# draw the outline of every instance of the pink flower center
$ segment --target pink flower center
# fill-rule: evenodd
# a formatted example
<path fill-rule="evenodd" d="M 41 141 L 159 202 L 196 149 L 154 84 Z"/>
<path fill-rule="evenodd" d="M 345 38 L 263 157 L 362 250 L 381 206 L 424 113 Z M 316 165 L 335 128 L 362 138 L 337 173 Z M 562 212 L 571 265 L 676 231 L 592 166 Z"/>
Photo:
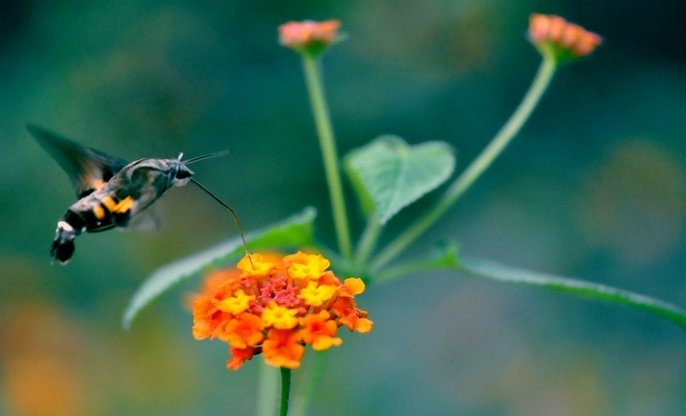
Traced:
<path fill-rule="evenodd" d="M 285 276 L 280 276 L 269 281 L 260 291 L 259 299 L 264 306 L 271 301 L 275 301 L 280 306 L 291 308 L 297 307 L 302 301 L 296 297 L 297 288 L 293 286 L 288 285 Z"/>

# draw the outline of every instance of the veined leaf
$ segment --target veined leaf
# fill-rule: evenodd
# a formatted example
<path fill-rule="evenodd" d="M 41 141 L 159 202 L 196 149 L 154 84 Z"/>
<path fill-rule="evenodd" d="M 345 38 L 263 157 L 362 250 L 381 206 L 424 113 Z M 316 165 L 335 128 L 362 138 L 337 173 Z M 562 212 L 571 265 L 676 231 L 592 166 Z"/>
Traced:
<path fill-rule="evenodd" d="M 455 269 L 473 277 L 482 278 L 507 283 L 512 283 L 539 287 L 579 295 L 584 297 L 598 299 L 626 305 L 646 311 L 670 320 L 686 329 L 686 310 L 672 304 L 647 296 L 603 285 L 570 278 L 561 277 L 514 268 L 490 262 L 460 259 Z"/>
<path fill-rule="evenodd" d="M 445 182 L 451 175 L 455 167 L 455 156 L 450 146 L 442 142 L 428 142 L 411 147 L 399 137 L 387 135 L 378 138 L 367 145 L 348 154 L 345 160 L 345 168 L 360 198 L 363 209 L 368 216 L 370 211 L 369 202 L 371 200 L 382 224 L 386 222 L 402 209 Z"/>
<path fill-rule="evenodd" d="M 244 249 L 240 237 L 235 237 L 192 255 L 175 261 L 159 268 L 146 279 L 134 294 L 123 316 L 123 325 L 127 330 L 133 321 L 142 309 L 170 289 L 198 273 L 207 266 L 224 263 L 231 258 L 243 253 Z M 316 216 L 316 209 L 309 207 L 299 213 L 281 222 L 257 231 L 246 234 L 246 240 L 249 244 L 251 251 L 266 248 L 293 246 L 304 246 L 313 244 L 313 222 Z"/>
<path fill-rule="evenodd" d="M 672 304 L 647 296 L 608 286 L 571 278 L 562 277 L 525 270 L 502 265 L 492 262 L 472 259 L 466 260 L 458 256 L 457 246 L 449 246 L 436 257 L 394 267 L 371 279 L 370 284 L 385 282 L 399 276 L 411 273 L 424 272 L 435 270 L 453 270 L 473 277 L 505 283 L 510 283 L 537 287 L 569 293 L 588 298 L 602 300 L 614 303 L 626 305 L 649 312 L 672 321 L 686 329 L 686 310 Z"/>

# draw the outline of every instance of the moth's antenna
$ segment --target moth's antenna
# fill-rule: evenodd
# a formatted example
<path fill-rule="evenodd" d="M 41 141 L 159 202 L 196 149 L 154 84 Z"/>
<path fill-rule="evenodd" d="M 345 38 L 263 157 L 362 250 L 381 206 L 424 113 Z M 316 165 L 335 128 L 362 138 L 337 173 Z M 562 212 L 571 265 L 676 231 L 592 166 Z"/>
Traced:
<path fill-rule="evenodd" d="M 180 152 L 177 158 L 178 162 L 179 161 L 181 160 L 183 156 L 183 152 Z"/>
<path fill-rule="evenodd" d="M 193 178 L 189 180 L 195 184 L 213 198 L 219 203 L 223 206 L 229 210 L 233 217 L 237 226 L 240 236 L 244 246 L 245 251 L 254 269 L 254 265 L 252 261 L 252 257 L 249 251 L 238 217 L 234 210 L 227 205 L 223 202 L 203 185 Z"/>
<path fill-rule="evenodd" d="M 187 165 L 199 161 L 207 159 L 212 158 L 223 156 L 231 153 L 231 150 L 226 150 L 209 154 L 194 157 L 185 161 L 182 162 Z"/>

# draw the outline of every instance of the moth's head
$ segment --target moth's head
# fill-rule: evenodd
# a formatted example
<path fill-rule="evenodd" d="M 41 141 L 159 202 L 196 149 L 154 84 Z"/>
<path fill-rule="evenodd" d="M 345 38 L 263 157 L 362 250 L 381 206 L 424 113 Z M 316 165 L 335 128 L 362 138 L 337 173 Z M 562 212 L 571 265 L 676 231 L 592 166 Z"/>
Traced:
<path fill-rule="evenodd" d="M 183 153 L 180 153 L 176 159 L 172 160 L 167 160 L 172 170 L 172 184 L 175 186 L 183 186 L 189 182 L 194 172 L 189 169 L 186 165 L 203 160 L 225 155 L 231 152 L 227 150 L 199 156 L 186 160 L 182 162 Z"/>
<path fill-rule="evenodd" d="M 186 185 L 194 174 L 194 172 L 187 167 L 184 163 L 177 161 L 171 167 L 171 172 L 172 184 L 175 186 L 182 186 Z"/>

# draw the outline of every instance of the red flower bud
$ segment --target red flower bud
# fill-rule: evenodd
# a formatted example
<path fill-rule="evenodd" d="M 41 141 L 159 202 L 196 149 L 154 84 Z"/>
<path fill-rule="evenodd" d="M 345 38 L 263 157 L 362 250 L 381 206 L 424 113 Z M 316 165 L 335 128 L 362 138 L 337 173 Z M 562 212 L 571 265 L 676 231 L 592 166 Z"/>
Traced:
<path fill-rule="evenodd" d="M 602 38 L 597 34 L 587 31 L 580 26 L 566 21 L 561 17 L 553 15 L 530 14 L 529 39 L 544 55 L 548 54 L 552 54 L 557 61 L 563 61 L 585 56 L 589 54 L 602 42 Z"/>
<path fill-rule="evenodd" d="M 313 55 L 317 55 L 327 48 L 332 43 L 336 40 L 341 23 L 337 20 L 329 20 L 321 22 L 310 21 L 296 22 L 288 22 L 278 27 L 280 42 L 283 46 L 287 47 L 301 53 L 308 53 Z"/>

